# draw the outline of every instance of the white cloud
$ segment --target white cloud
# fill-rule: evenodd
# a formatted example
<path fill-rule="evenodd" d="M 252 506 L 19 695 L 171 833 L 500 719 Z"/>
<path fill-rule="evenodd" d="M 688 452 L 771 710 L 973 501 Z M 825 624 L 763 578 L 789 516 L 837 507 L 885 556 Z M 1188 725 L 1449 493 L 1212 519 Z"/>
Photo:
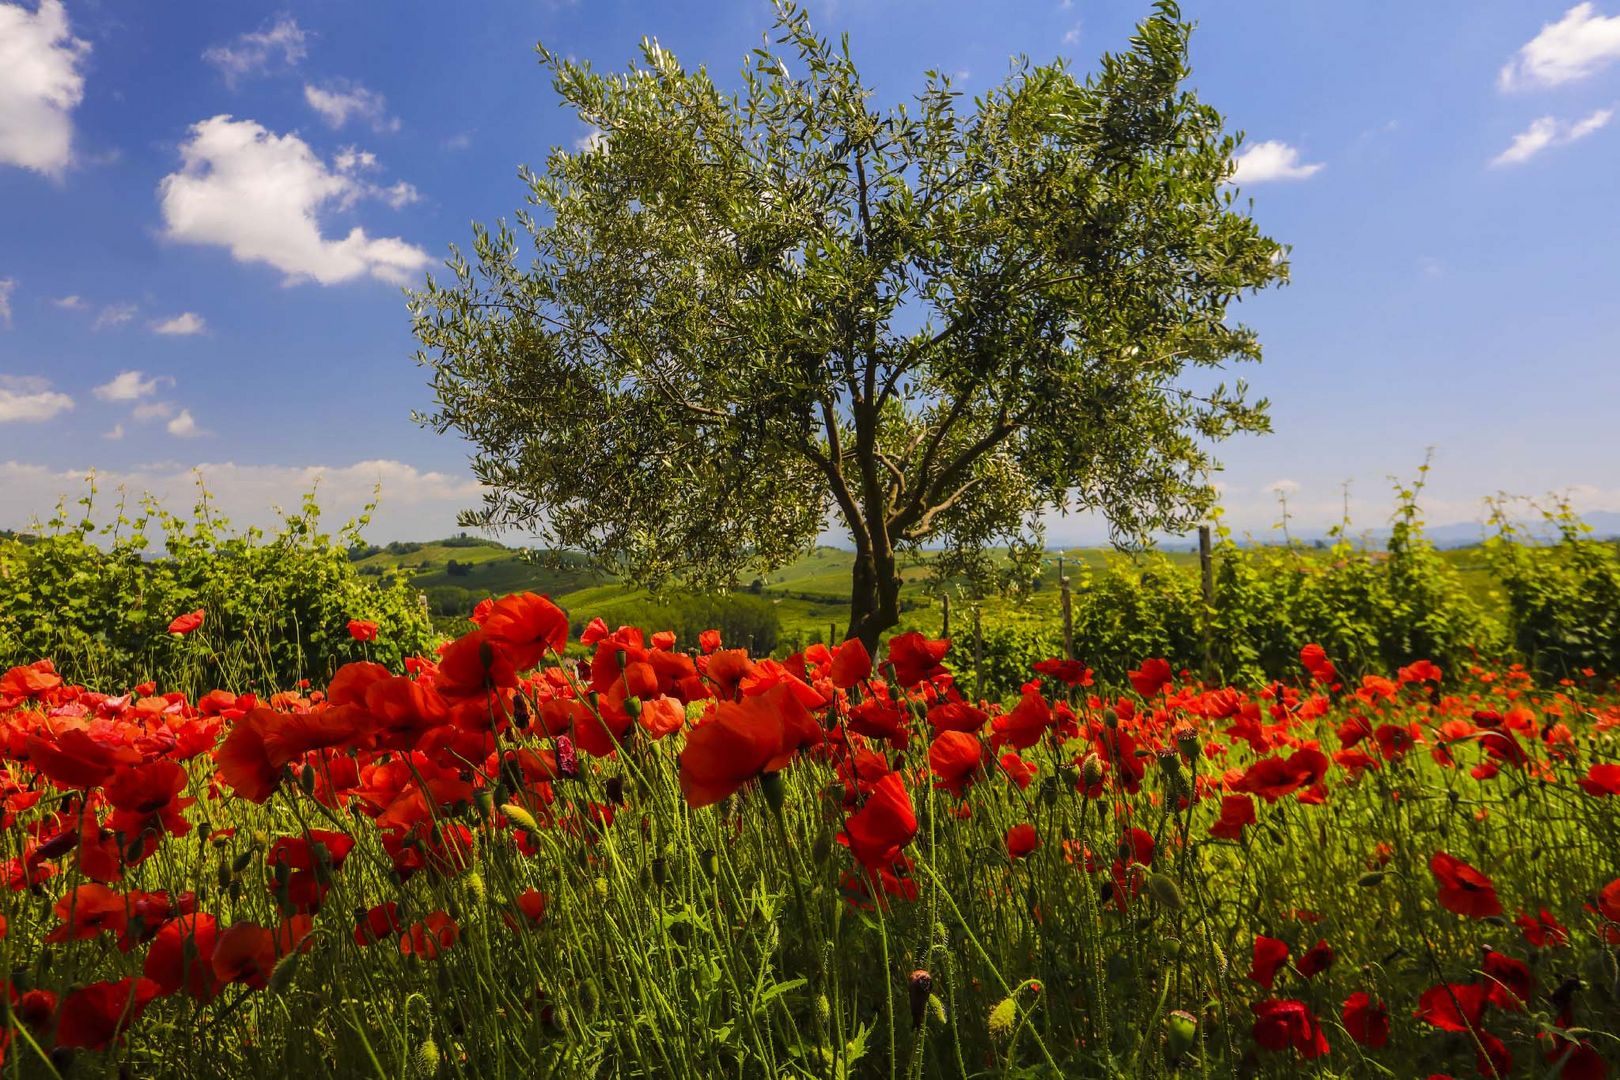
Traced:
<path fill-rule="evenodd" d="M 97 331 L 124 325 L 132 321 L 138 310 L 138 306 L 133 303 L 120 303 L 105 306 L 92 324 L 92 329 Z"/>
<path fill-rule="evenodd" d="M 1081 41 L 1082 33 L 1082 25 L 1077 21 L 1069 30 L 1065 32 L 1062 38 L 1062 43 L 1069 46 L 1077 45 Z"/>
<path fill-rule="evenodd" d="M 439 538 L 455 531 L 455 512 L 477 504 L 482 488 L 465 476 L 422 470 L 397 460 L 368 460 L 346 465 L 251 465 L 228 462 L 190 465 L 166 462 L 96 472 L 96 483 L 102 492 L 126 491 L 134 495 L 150 493 L 178 513 L 194 504 L 199 474 L 235 528 L 255 525 L 273 529 L 277 520 L 274 507 L 297 508 L 303 495 L 315 487 L 328 524 L 335 525 L 360 511 L 380 484 L 380 504 L 366 535 L 377 540 Z M 60 497 L 75 498 L 84 493 L 87 469 L 55 469 L 32 463 L 0 460 L 0 487 L 8 496 L 0 501 L 0 527 L 26 528 L 33 517 L 48 518 Z"/>
<path fill-rule="evenodd" d="M 1324 165 L 1317 163 L 1306 164 L 1299 162 L 1299 150 L 1281 141 L 1272 140 L 1258 143 L 1244 150 L 1234 158 L 1235 169 L 1232 179 L 1234 183 L 1261 183 L 1271 181 L 1303 180 L 1310 177 L 1322 169 Z"/>
<path fill-rule="evenodd" d="M 1600 109 L 1577 121 L 1566 122 L 1549 115 L 1535 119 L 1526 130 L 1516 135 L 1508 148 L 1491 160 L 1490 165 L 1496 167 L 1522 164 L 1549 147 L 1568 144 L 1586 137 L 1603 128 L 1613 117 L 1613 109 Z"/>
<path fill-rule="evenodd" d="M 170 417 L 174 411 L 174 407 L 170 402 L 155 401 L 153 402 L 145 402 L 134 407 L 131 414 L 134 419 L 141 422 L 146 422 L 156 419 L 162 419 Z"/>
<path fill-rule="evenodd" d="M 0 375 L 0 423 L 17 422 L 40 422 L 48 420 L 75 407 L 72 397 L 52 390 L 50 382 L 40 377 Z"/>
<path fill-rule="evenodd" d="M 1500 72 L 1499 84 L 1505 91 L 1532 86 L 1555 86 L 1589 77 L 1620 58 L 1620 15 L 1606 17 L 1598 13 L 1594 3 L 1582 2 L 1570 8 L 1559 21 L 1546 24 Z"/>
<path fill-rule="evenodd" d="M 87 302 L 81 297 L 75 294 L 55 299 L 51 302 L 57 307 L 66 310 L 85 310 L 88 306 Z"/>
<path fill-rule="evenodd" d="M 304 88 L 305 102 L 322 117 L 333 130 L 343 128 L 351 119 L 367 121 L 375 132 L 397 132 L 401 125 L 399 119 L 388 116 L 385 96 L 352 81 L 342 80 L 329 82 L 323 88 L 307 83 Z"/>
<path fill-rule="evenodd" d="M 444 139 L 442 145 L 445 150 L 459 151 L 468 149 L 472 142 L 472 134 L 468 132 L 461 132 Z"/>
<path fill-rule="evenodd" d="M 127 402 L 136 401 L 154 394 L 161 383 L 173 381 L 160 376 L 146 376 L 139 370 L 125 370 L 106 383 L 93 388 L 92 393 L 100 400 L 112 402 Z"/>
<path fill-rule="evenodd" d="M 601 129 L 594 127 L 574 141 L 574 149 L 581 153 L 594 153 L 606 146 L 606 136 Z"/>
<path fill-rule="evenodd" d="M 154 322 L 151 327 L 154 332 L 162 335 L 187 336 L 205 333 L 207 329 L 206 322 L 202 316 L 189 311 L 168 319 Z"/>
<path fill-rule="evenodd" d="M 242 34 L 229 43 L 210 47 L 203 54 L 203 59 L 217 68 L 224 77 L 228 85 L 234 86 L 243 77 L 293 68 L 306 57 L 308 35 L 290 15 L 284 15 L 259 30 Z"/>
<path fill-rule="evenodd" d="M 177 437 L 188 438 L 201 436 L 209 433 L 199 428 L 189 410 L 183 408 L 181 412 L 168 421 L 166 428 L 169 434 Z"/>
<path fill-rule="evenodd" d="M 227 247 L 239 262 L 264 262 L 285 273 L 288 284 L 309 279 L 327 285 L 367 275 L 398 284 L 409 283 L 430 261 L 425 251 L 397 237 L 370 238 L 357 226 L 340 240 L 324 236 L 318 214 L 327 207 L 345 208 L 364 196 L 376 196 L 380 190 L 350 175 L 368 156 L 351 150 L 339 156 L 351 164 L 333 171 L 297 135 L 276 135 L 255 122 L 222 115 L 194 124 L 190 140 L 181 146 L 182 168 L 159 182 L 159 198 L 168 238 L 178 241 Z"/>
<path fill-rule="evenodd" d="M 8 277 L 0 279 L 0 324 L 9 329 L 12 324 L 12 307 L 11 298 L 16 286 L 16 280 Z"/>
<path fill-rule="evenodd" d="M 1263 490 L 1269 493 L 1287 496 L 1297 494 L 1303 486 L 1297 481 L 1285 478 L 1275 480 L 1265 486 Z"/>
<path fill-rule="evenodd" d="M 66 12 L 60 0 L 41 0 L 35 12 L 18 3 L 0 2 L 0 165 L 10 164 L 57 178 L 73 160 L 73 110 L 83 99 L 84 79 L 79 67 L 91 47 L 71 35 Z"/>
<path fill-rule="evenodd" d="M 102 438 L 112 441 L 121 440 L 125 434 L 125 430 L 122 423 L 115 423 L 114 427 L 103 434 Z"/>

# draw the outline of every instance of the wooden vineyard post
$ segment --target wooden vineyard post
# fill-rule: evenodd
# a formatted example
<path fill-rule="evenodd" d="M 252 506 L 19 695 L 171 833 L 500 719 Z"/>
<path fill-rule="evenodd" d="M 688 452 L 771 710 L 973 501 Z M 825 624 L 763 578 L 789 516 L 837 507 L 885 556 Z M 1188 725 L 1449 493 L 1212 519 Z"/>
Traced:
<path fill-rule="evenodd" d="M 1215 599 L 1211 531 L 1209 525 L 1201 525 L 1198 530 L 1200 567 L 1203 608 L 1201 624 L 1203 651 L 1203 677 L 1206 684 L 1214 681 L 1214 658 L 1212 626 Z"/>
<path fill-rule="evenodd" d="M 1063 628 L 1064 656 L 1071 660 L 1075 658 L 1073 631 L 1072 601 L 1070 580 L 1065 571 L 1063 556 L 1059 555 L 1058 560 L 1058 572 L 1061 595 L 1061 604 Z"/>
<path fill-rule="evenodd" d="M 942 614 L 941 637 L 947 639 L 951 637 L 950 620 L 950 598 L 948 594 L 942 594 Z"/>
<path fill-rule="evenodd" d="M 829 622 L 829 632 L 827 640 L 829 645 L 836 644 L 839 640 L 837 635 L 836 622 Z"/>
<path fill-rule="evenodd" d="M 976 605 L 973 609 L 973 627 L 975 686 L 975 701 L 983 701 L 983 643 L 979 608 Z"/>

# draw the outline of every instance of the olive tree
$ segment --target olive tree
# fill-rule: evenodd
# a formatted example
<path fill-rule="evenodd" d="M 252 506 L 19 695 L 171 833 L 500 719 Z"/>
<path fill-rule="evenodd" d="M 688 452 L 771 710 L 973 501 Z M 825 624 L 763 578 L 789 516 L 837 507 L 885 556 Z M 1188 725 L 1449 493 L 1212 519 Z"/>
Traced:
<path fill-rule="evenodd" d="M 849 633 L 871 643 L 899 618 L 900 558 L 925 545 L 958 570 L 984 567 L 984 552 L 1029 538 L 1044 514 L 1100 510 L 1121 544 L 1189 526 L 1209 511 L 1213 444 L 1235 432 L 1266 429 L 1265 405 L 1213 373 L 1261 354 L 1256 333 L 1227 319 L 1232 302 L 1286 276 L 1285 254 L 1235 201 L 1233 151 L 1222 116 L 1186 88 L 1190 26 L 1163 0 L 1120 52 L 1080 79 L 1065 62 L 1015 62 L 1005 80 L 970 103 L 937 71 L 912 102 L 878 109 L 848 50 L 816 35 L 802 9 L 779 6 L 775 33 L 752 53 L 732 90 L 645 40 L 639 62 L 614 75 L 538 48 L 558 95 L 593 131 L 578 147 L 553 149 L 542 173 L 523 169 L 529 204 L 515 222 L 474 228 L 471 257 L 453 249 L 447 275 L 410 296 L 420 362 L 430 367 L 437 406 L 421 422 L 468 438 L 486 502 L 464 524 L 528 530 L 654 588 L 672 580 L 720 588 L 798 557 L 826 528 L 841 526 L 855 549 Z"/>

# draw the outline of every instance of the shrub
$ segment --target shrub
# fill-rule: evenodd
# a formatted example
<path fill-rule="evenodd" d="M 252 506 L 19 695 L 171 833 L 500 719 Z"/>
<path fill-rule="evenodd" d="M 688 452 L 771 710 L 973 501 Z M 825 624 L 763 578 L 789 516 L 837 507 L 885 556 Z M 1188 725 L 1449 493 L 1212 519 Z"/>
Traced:
<path fill-rule="evenodd" d="M 32 538 L 0 541 L 0 667 L 50 656 L 67 678 L 125 687 L 149 680 L 192 693 L 218 687 L 237 690 L 286 688 L 302 679 L 323 680 L 344 663 L 364 656 L 393 665 L 430 647 L 434 633 L 418 594 L 399 581 L 379 583 L 362 576 L 347 557 L 366 518 L 344 524 L 335 537 L 320 531 L 320 510 L 312 494 L 268 537 L 258 528 L 234 533 L 204 489 L 188 521 L 145 498 L 131 517 L 122 503 L 110 524 L 96 526 L 93 487 L 79 503 L 83 517 L 71 522 L 64 507 Z M 205 612 L 204 626 L 189 636 L 170 635 L 166 628 L 177 615 L 199 609 Z M 378 639 L 362 646 L 346 630 L 351 618 L 376 622 Z M 162 537 L 162 555 L 153 558 L 148 548 L 154 535 Z"/>
<path fill-rule="evenodd" d="M 651 600 L 614 603 L 573 619 L 576 634 L 591 617 L 600 617 L 611 629 L 625 624 L 637 626 L 648 632 L 667 629 L 675 631 L 680 648 L 696 648 L 699 633 L 707 629 L 718 629 L 727 647 L 744 647 L 757 654 L 769 653 L 776 648 L 780 629 L 779 617 L 775 607 L 769 600 L 743 594 L 704 595 L 672 594 Z"/>

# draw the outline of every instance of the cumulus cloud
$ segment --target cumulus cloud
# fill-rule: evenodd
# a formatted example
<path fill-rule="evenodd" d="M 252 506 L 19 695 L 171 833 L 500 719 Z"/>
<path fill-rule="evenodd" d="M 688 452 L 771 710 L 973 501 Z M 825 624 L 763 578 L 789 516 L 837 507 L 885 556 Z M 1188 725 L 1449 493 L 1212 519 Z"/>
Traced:
<path fill-rule="evenodd" d="M 209 433 L 200 428 L 188 409 L 182 409 L 179 413 L 169 420 L 166 425 L 166 429 L 170 435 L 183 438 L 198 437 Z"/>
<path fill-rule="evenodd" d="M 121 326 L 132 321 L 138 310 L 138 306 L 133 303 L 120 303 L 105 306 L 98 315 L 92 325 L 92 329 L 97 331 Z"/>
<path fill-rule="evenodd" d="M 357 226 L 340 240 L 323 234 L 319 213 L 329 208 L 343 209 L 380 191 L 353 174 L 376 159 L 357 151 L 345 151 L 348 167 L 329 168 L 296 134 L 277 135 L 255 122 L 222 115 L 195 124 L 181 150 L 182 168 L 159 182 L 159 198 L 167 238 L 183 242 L 226 247 L 241 262 L 264 262 L 283 272 L 288 283 L 310 280 L 329 285 L 367 275 L 404 285 L 430 263 L 426 251 L 397 237 L 372 238 Z"/>
<path fill-rule="evenodd" d="M 200 315 L 188 311 L 171 318 L 154 322 L 151 328 L 156 334 L 178 336 L 187 336 L 205 333 L 207 328 L 205 319 Z"/>
<path fill-rule="evenodd" d="M 0 2 L 0 165 L 14 165 L 57 178 L 73 160 L 73 110 L 83 99 L 84 79 L 80 67 L 91 47 L 71 35 L 67 15 L 60 0 L 41 0 L 33 12 L 20 3 Z"/>
<path fill-rule="evenodd" d="M 122 423 L 115 423 L 113 428 L 103 433 L 103 438 L 110 441 L 115 441 L 120 440 L 124 437 L 125 431 Z"/>
<path fill-rule="evenodd" d="M 174 407 L 171 403 L 164 401 L 154 401 L 140 403 L 132 409 L 131 415 L 135 420 L 143 422 L 170 417 L 174 411 Z"/>
<path fill-rule="evenodd" d="M 1311 177 L 1324 167 L 1320 163 L 1301 163 L 1299 150 L 1281 141 L 1272 140 L 1258 143 L 1243 150 L 1235 159 L 1234 183 L 1249 184 L 1277 181 L 1301 180 Z"/>
<path fill-rule="evenodd" d="M 291 15 L 284 15 L 256 31 L 243 33 L 228 43 L 212 46 L 203 52 L 203 59 L 220 71 L 228 85 L 234 86 L 243 78 L 296 67 L 307 55 L 308 35 Z"/>
<path fill-rule="evenodd" d="M 83 298 L 75 294 L 55 299 L 52 302 L 54 306 L 66 310 L 86 310 L 89 305 Z"/>
<path fill-rule="evenodd" d="M 363 460 L 348 465 L 249 465 L 230 462 L 189 465 L 169 461 L 95 473 L 97 485 L 104 493 L 121 489 L 133 495 L 150 493 L 178 513 L 193 503 L 199 476 L 235 527 L 276 525 L 276 506 L 296 510 L 303 495 L 314 488 L 323 509 L 334 524 L 358 513 L 380 486 L 380 502 L 367 536 L 380 541 L 440 537 L 455 531 L 455 512 L 477 503 L 482 489 L 466 476 L 424 470 L 397 460 Z M 0 501 L 0 528 L 26 528 L 33 517 L 47 518 L 60 497 L 74 498 L 83 493 L 88 469 L 59 469 L 16 461 L 0 461 L 0 487 L 9 497 Z"/>
<path fill-rule="evenodd" d="M 1499 73 L 1499 85 L 1505 90 L 1555 86 L 1587 78 L 1620 59 L 1620 15 L 1606 16 L 1599 13 L 1594 3 L 1582 2 L 1572 7 L 1556 22 L 1545 24 L 1534 38 L 1524 45 Z"/>
<path fill-rule="evenodd" d="M 1581 119 L 1571 122 L 1562 121 L 1552 116 L 1545 116 L 1534 120 L 1526 130 L 1516 135 L 1510 145 L 1489 163 L 1494 167 L 1499 167 L 1523 164 L 1550 147 L 1572 143 L 1590 135 L 1607 125 L 1614 115 L 1613 109 L 1600 109 Z"/>
<path fill-rule="evenodd" d="M 12 307 L 11 298 L 16 286 L 16 281 L 10 277 L 0 279 L 0 324 L 9 329 L 12 324 Z"/>
<path fill-rule="evenodd" d="M 129 402 L 141 400 L 154 394 L 161 383 L 173 381 L 160 376 L 147 376 L 139 370 L 125 370 L 106 383 L 94 387 L 92 393 L 100 400 L 112 402 Z"/>
<path fill-rule="evenodd" d="M 73 399 L 66 394 L 52 390 L 49 380 L 35 376 L 16 376 L 0 375 L 0 423 L 21 422 L 41 422 L 49 420 L 74 407 Z"/>
<path fill-rule="evenodd" d="M 385 98 L 380 94 L 352 81 L 338 80 L 319 86 L 307 83 L 303 89 L 306 102 L 333 129 L 341 129 L 352 119 L 369 123 L 373 130 L 379 132 L 397 132 L 401 125 L 397 118 L 389 116 Z"/>

